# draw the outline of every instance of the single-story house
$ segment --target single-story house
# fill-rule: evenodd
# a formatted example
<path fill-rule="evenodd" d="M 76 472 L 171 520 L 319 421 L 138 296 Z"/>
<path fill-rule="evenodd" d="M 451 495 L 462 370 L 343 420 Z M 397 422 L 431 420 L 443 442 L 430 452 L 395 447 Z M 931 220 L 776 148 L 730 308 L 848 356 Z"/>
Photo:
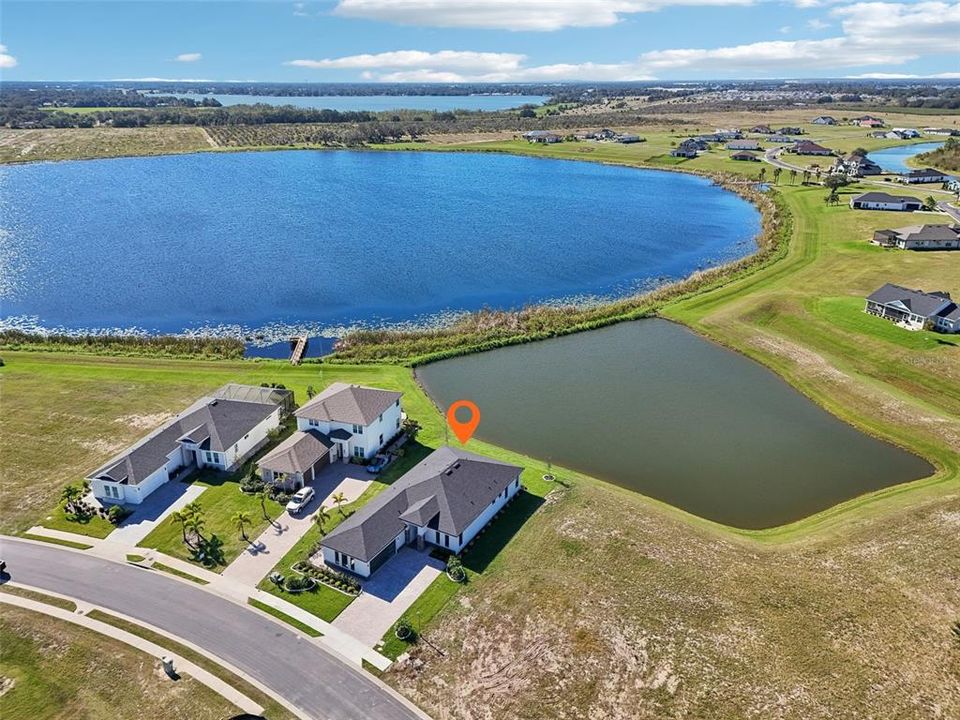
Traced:
<path fill-rule="evenodd" d="M 698 150 L 693 146 L 681 144 L 680 146 L 671 150 L 670 154 L 674 157 L 690 158 L 694 158 L 698 156 Z"/>
<path fill-rule="evenodd" d="M 747 151 L 739 151 L 741 152 L 733 153 L 730 157 L 731 159 L 737 161 L 759 161 L 758 156 L 754 153 Z"/>
<path fill-rule="evenodd" d="M 95 497 L 109 503 L 140 504 L 158 487 L 197 468 L 209 467 L 226 472 L 233 471 L 267 442 L 270 431 L 279 427 L 294 394 L 288 390 L 229 384 L 212 395 L 201 398 L 188 408 L 87 476 Z"/>
<path fill-rule="evenodd" d="M 744 139 L 746 140 L 736 140 L 728 142 L 726 146 L 726 150 L 760 150 L 761 148 L 760 144 L 755 140 Z"/>
<path fill-rule="evenodd" d="M 947 333 L 956 333 L 960 328 L 960 308 L 951 299 L 949 293 L 943 292 L 928 293 L 888 283 L 866 298 L 865 312 L 891 321 L 910 330 L 931 329 Z"/>
<path fill-rule="evenodd" d="M 803 130 L 799 127 L 787 126 L 778 129 L 777 132 L 778 134 L 787 135 L 803 135 Z"/>
<path fill-rule="evenodd" d="M 882 168 L 866 156 L 852 153 L 850 156 L 838 158 L 831 169 L 831 172 L 837 174 L 844 174 L 853 177 L 860 177 L 883 174 Z"/>
<path fill-rule="evenodd" d="M 897 133 L 898 136 L 903 139 L 913 139 L 921 137 L 921 133 L 917 129 L 913 128 L 893 128 L 891 132 Z"/>
<path fill-rule="evenodd" d="M 400 432 L 403 412 L 400 400 L 403 393 L 364 386 L 335 382 L 294 412 L 299 431 L 317 431 L 322 437 L 322 442 L 329 442 L 329 462 L 341 461 L 346 462 L 351 458 L 370 460 L 393 438 Z M 319 450 L 313 444 L 314 452 Z"/>
<path fill-rule="evenodd" d="M 327 467 L 332 461 L 331 450 L 337 446 L 330 437 L 316 430 L 298 430 L 261 458 L 257 464 L 263 481 L 279 486 L 288 491 L 294 491 L 311 482 L 323 468 Z"/>
<path fill-rule="evenodd" d="M 896 196 L 884 192 L 872 191 L 853 197 L 850 201 L 850 207 L 854 209 L 905 211 L 915 211 L 922 209 L 922 203 L 915 198 L 907 196 Z"/>
<path fill-rule="evenodd" d="M 879 118 L 868 115 L 867 115 L 852 119 L 852 124 L 864 127 L 868 127 L 875 128 L 884 126 L 884 121 Z"/>
<path fill-rule="evenodd" d="M 616 142 L 625 144 L 629 144 L 643 142 L 644 140 L 643 138 L 637 135 L 631 134 L 619 134 L 614 138 Z"/>
<path fill-rule="evenodd" d="M 523 138 L 532 143 L 546 143 L 548 144 L 561 142 L 561 137 L 558 135 L 552 132 L 544 130 L 533 130 L 522 134 Z"/>
<path fill-rule="evenodd" d="M 770 126 L 761 124 L 750 128 L 750 132 L 761 134 L 770 134 L 774 132 L 774 131 Z"/>
<path fill-rule="evenodd" d="M 414 544 L 420 550 L 428 543 L 456 554 L 463 550 L 511 498 L 519 491 L 522 468 L 444 445 L 433 452 L 351 516 L 344 520 L 321 540 L 322 556 L 328 566 L 343 569 L 367 578 L 405 545 Z"/>
<path fill-rule="evenodd" d="M 794 138 L 787 135 L 779 134 L 772 134 L 767 139 L 768 142 L 778 144 L 792 144 L 797 142 Z"/>
<path fill-rule="evenodd" d="M 614 139 L 617 135 L 617 133 L 611 129 L 605 128 L 600 130 L 595 133 L 595 138 L 599 140 L 609 140 Z"/>
<path fill-rule="evenodd" d="M 837 125 L 836 119 L 831 116 L 819 116 L 812 120 L 812 124 L 823 125 Z"/>
<path fill-rule="evenodd" d="M 899 181 L 907 184 L 928 183 L 941 183 L 945 182 L 949 179 L 948 175 L 940 171 L 930 168 L 912 170 L 899 176 Z"/>
<path fill-rule="evenodd" d="M 926 224 L 899 228 L 879 230 L 875 231 L 872 242 L 883 247 L 892 247 L 909 250 L 960 250 L 960 225 L 934 224 Z"/>
<path fill-rule="evenodd" d="M 576 140 L 587 140 L 596 139 L 596 131 L 579 131 L 573 134 Z"/>
<path fill-rule="evenodd" d="M 718 129 L 714 134 L 718 139 L 718 141 L 723 141 L 734 140 L 743 138 L 743 133 L 738 129 L 734 129 Z"/>
<path fill-rule="evenodd" d="M 824 156 L 831 155 L 833 151 L 814 142 L 805 140 L 795 143 L 789 151 L 802 155 L 820 155 Z"/>
<path fill-rule="evenodd" d="M 928 128 L 924 128 L 924 133 L 928 135 L 947 136 L 956 136 L 960 135 L 960 130 L 948 128 L 926 127 Z"/>

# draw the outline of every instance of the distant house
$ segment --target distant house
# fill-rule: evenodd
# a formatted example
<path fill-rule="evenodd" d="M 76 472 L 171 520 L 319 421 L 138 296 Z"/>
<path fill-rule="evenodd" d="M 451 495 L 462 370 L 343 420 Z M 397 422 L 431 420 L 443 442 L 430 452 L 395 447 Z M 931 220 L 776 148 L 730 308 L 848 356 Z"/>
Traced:
<path fill-rule="evenodd" d="M 533 130 L 522 134 L 523 138 L 532 143 L 542 143 L 549 144 L 561 142 L 562 137 L 552 132 L 544 130 Z"/>
<path fill-rule="evenodd" d="M 768 142 L 776 144 L 792 144 L 797 142 L 794 138 L 786 135 L 778 134 L 772 134 L 767 139 Z"/>
<path fill-rule="evenodd" d="M 960 308 L 951 299 L 949 293 L 943 292 L 928 293 L 888 283 L 866 298 L 865 312 L 888 320 L 910 330 L 930 329 L 946 333 L 956 333 L 960 328 Z"/>
<path fill-rule="evenodd" d="M 755 140 L 744 139 L 746 140 L 734 140 L 727 143 L 726 148 L 728 150 L 760 150 L 761 148 L 760 144 Z"/>
<path fill-rule="evenodd" d="M 574 134 L 574 138 L 577 140 L 585 140 L 596 139 L 596 131 L 579 131 Z"/>
<path fill-rule="evenodd" d="M 775 131 L 769 126 L 760 124 L 750 128 L 750 132 L 761 134 L 770 134 Z"/>
<path fill-rule="evenodd" d="M 867 192 L 850 199 L 850 207 L 854 209 L 901 211 L 915 211 L 922 209 L 922 203 L 915 198 L 906 196 L 897 196 L 882 192 Z"/>
<path fill-rule="evenodd" d="M 299 432 L 315 431 L 321 434 L 320 442 L 329 443 L 329 462 L 340 460 L 345 462 L 352 458 L 370 460 L 401 430 L 402 415 L 401 398 L 403 393 L 371 387 L 335 382 L 294 412 Z"/>
<path fill-rule="evenodd" d="M 199 468 L 209 467 L 221 471 L 233 471 L 267 442 L 270 431 L 279 427 L 282 417 L 292 408 L 293 393 L 287 390 L 230 384 L 210 395 L 200 399 L 188 408 L 87 476 L 95 497 L 109 503 L 140 504 L 156 489 L 173 479 L 182 478 Z"/>
<path fill-rule="evenodd" d="M 845 158 L 838 158 L 834 166 L 834 172 L 841 172 L 849 176 L 858 177 L 862 177 L 874 175 L 880 175 L 883 171 L 881 167 L 864 155 L 853 153 Z"/>
<path fill-rule="evenodd" d="M 908 184 L 931 183 L 942 183 L 948 180 L 949 176 L 942 172 L 931 168 L 913 170 L 908 173 L 902 174 L 898 177 L 899 181 Z"/>
<path fill-rule="evenodd" d="M 831 155 L 833 151 L 814 142 L 805 140 L 795 143 L 790 150 L 790 151 L 800 155 L 809 155 L 826 156 Z"/>
<path fill-rule="evenodd" d="M 325 565 L 346 570 L 367 578 L 407 544 L 423 549 L 428 543 L 454 554 L 460 553 L 507 503 L 521 490 L 520 477 L 522 468 L 444 445 L 436 450 L 342 522 L 320 541 Z"/>
<path fill-rule="evenodd" d="M 616 132 L 608 128 L 605 128 L 600 130 L 595 133 L 595 138 L 599 140 L 611 140 L 618 136 Z"/>
<path fill-rule="evenodd" d="M 911 128 L 893 128 L 891 132 L 895 133 L 900 139 L 913 139 L 921 137 L 921 133 L 917 129 Z"/>
<path fill-rule="evenodd" d="M 744 134 L 738 129 L 719 129 L 715 131 L 714 135 L 717 139 L 718 142 L 724 142 L 729 140 L 742 139 Z"/>
<path fill-rule="evenodd" d="M 948 128 L 944 128 L 926 127 L 923 132 L 928 135 L 947 136 L 956 136 L 960 135 L 960 130 Z"/>
<path fill-rule="evenodd" d="M 934 224 L 926 224 L 899 228 L 878 230 L 874 232 L 872 243 L 883 247 L 896 248 L 908 250 L 960 250 L 960 225 Z"/>
<path fill-rule="evenodd" d="M 777 132 L 778 134 L 795 136 L 804 134 L 802 128 L 798 127 L 787 126 L 787 127 L 778 128 Z"/>
<path fill-rule="evenodd" d="M 730 158 L 736 161 L 759 161 L 758 156 L 754 153 L 747 151 L 741 151 L 731 155 Z"/>
<path fill-rule="evenodd" d="M 873 128 L 882 127 L 885 125 L 884 121 L 879 118 L 868 115 L 867 115 L 852 119 L 851 123 L 863 127 L 869 127 Z"/>
<path fill-rule="evenodd" d="M 637 135 L 631 134 L 620 134 L 614 138 L 616 142 L 625 144 L 629 144 L 643 142 L 644 140 L 643 138 Z"/>
<path fill-rule="evenodd" d="M 831 116 L 819 116 L 812 120 L 812 124 L 823 125 L 837 125 L 836 119 Z"/>
<path fill-rule="evenodd" d="M 670 154 L 674 157 L 689 158 L 694 158 L 698 156 L 698 151 L 695 146 L 681 144 L 681 145 L 671 150 Z"/>

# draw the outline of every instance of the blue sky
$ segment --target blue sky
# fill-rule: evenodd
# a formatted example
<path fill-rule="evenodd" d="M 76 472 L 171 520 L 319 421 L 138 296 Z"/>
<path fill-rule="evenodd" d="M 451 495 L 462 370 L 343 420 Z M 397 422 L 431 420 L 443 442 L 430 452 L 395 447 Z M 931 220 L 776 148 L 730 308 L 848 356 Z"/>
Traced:
<path fill-rule="evenodd" d="M 322 2 L 150 2 L 146 1 L 62 2 L 3 0 L 0 21 L 0 77 L 9 80 L 97 80 L 146 78 L 259 81 L 533 81 L 798 77 L 895 76 L 960 77 L 960 2 L 846 2 L 842 0 L 491 0 L 326 0 Z"/>

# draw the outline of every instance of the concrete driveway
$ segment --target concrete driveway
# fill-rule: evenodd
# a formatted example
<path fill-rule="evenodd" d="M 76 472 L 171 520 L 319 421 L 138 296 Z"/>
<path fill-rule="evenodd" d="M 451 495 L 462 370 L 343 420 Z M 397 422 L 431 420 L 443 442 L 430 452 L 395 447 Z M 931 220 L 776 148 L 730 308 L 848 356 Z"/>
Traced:
<path fill-rule="evenodd" d="M 139 506 L 128 506 L 135 508 L 133 513 L 129 516 L 113 531 L 107 536 L 107 540 L 126 545 L 135 546 L 141 541 L 163 520 L 169 515 L 197 499 L 205 491 L 206 487 L 177 481 L 170 481 L 161 486 L 147 497 Z"/>
<path fill-rule="evenodd" d="M 362 467 L 345 463 L 334 463 L 326 468 L 309 484 L 316 492 L 314 499 L 295 516 L 285 512 L 255 540 L 221 574 L 253 587 L 257 585 L 306 533 L 313 523 L 312 517 L 322 503 L 333 513 L 337 513 L 331 497 L 340 491 L 345 495 L 348 503 L 355 501 L 366 490 L 372 479 Z"/>
<path fill-rule="evenodd" d="M 444 569 L 444 563 L 429 556 L 429 550 L 417 551 L 410 547 L 405 547 L 374 573 L 371 578 L 362 582 L 363 592 L 334 620 L 333 625 L 373 648 L 380 640 L 385 632 L 399 619 Z M 411 618 L 415 625 L 417 618 Z"/>

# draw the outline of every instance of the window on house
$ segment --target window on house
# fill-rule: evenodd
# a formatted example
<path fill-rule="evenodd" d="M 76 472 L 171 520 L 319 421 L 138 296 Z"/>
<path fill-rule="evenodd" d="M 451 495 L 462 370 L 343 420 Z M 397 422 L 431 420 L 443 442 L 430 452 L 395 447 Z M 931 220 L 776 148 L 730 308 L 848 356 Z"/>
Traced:
<path fill-rule="evenodd" d="M 449 548 L 450 545 L 449 540 L 450 539 L 449 535 L 444 534 L 444 547 Z"/>
<path fill-rule="evenodd" d="M 307 424 L 311 427 L 319 427 L 319 421 L 315 419 L 309 419 Z"/>
<path fill-rule="evenodd" d="M 383 436 L 381 433 L 379 436 L 379 444 L 382 445 L 384 440 Z"/>
<path fill-rule="evenodd" d="M 363 458 L 364 456 L 364 451 L 362 447 L 356 446 L 358 447 L 354 447 L 354 456 L 359 458 Z"/>
<path fill-rule="evenodd" d="M 353 433 L 356 434 L 362 434 L 363 432 L 363 426 L 355 424 L 351 427 L 353 427 Z"/>
<path fill-rule="evenodd" d="M 399 429 L 401 424 L 400 420 L 401 419 L 397 418 L 396 423 L 396 428 Z"/>
<path fill-rule="evenodd" d="M 457 541 L 458 546 L 462 546 L 463 540 L 463 534 L 461 533 L 458 537 L 458 543 Z"/>
<path fill-rule="evenodd" d="M 378 418 L 378 423 L 383 421 L 383 417 L 382 413 Z"/>
<path fill-rule="evenodd" d="M 395 402 L 395 406 L 398 407 L 400 406 L 400 401 L 398 398 Z"/>

